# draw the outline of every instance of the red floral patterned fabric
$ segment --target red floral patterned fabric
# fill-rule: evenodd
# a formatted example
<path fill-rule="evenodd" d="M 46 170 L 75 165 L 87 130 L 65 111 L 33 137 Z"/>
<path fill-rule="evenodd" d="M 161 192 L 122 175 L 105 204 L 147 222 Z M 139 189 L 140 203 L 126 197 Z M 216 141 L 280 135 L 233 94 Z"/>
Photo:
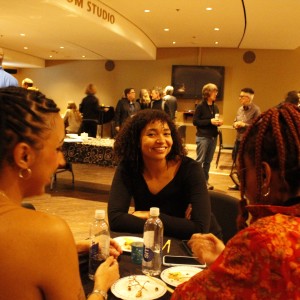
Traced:
<path fill-rule="evenodd" d="M 256 221 L 249 227 L 241 231 L 229 241 L 224 251 L 212 265 L 207 269 L 197 274 L 187 282 L 178 286 L 172 296 L 171 300 L 188 299 L 224 299 L 228 300 L 233 299 L 249 299 L 253 300 L 274 299 L 300 299 L 300 204 L 288 207 L 266 206 L 253 206 L 249 207 L 249 211 L 253 214 Z"/>

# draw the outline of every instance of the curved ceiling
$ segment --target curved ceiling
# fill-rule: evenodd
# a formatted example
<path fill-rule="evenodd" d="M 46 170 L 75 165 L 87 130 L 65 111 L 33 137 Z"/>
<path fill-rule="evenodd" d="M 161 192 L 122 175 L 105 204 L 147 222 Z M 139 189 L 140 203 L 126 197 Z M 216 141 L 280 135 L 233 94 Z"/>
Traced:
<path fill-rule="evenodd" d="M 1 0 L 0 21 L 0 45 L 5 51 L 4 65 L 18 67 L 43 67 L 46 60 L 154 60 L 156 56 L 156 49 L 163 47 L 205 47 L 259 49 L 295 49 L 300 46 L 300 20 L 299 16 L 300 6 L 300 0 L 200 0 L 130 0 L 28 0 L 24 1 L 16 0 L 5 1 Z"/>

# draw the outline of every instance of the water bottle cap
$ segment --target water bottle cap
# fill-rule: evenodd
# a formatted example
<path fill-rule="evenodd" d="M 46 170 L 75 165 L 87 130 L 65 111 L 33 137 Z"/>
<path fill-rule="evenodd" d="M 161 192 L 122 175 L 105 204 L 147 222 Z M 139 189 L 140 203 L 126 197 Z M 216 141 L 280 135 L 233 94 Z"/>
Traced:
<path fill-rule="evenodd" d="M 105 210 L 96 210 L 95 213 L 95 218 L 98 219 L 104 219 L 105 217 Z"/>
<path fill-rule="evenodd" d="M 151 207 L 150 210 L 150 216 L 154 216 L 155 217 L 159 216 L 160 212 L 160 209 L 157 207 Z"/>

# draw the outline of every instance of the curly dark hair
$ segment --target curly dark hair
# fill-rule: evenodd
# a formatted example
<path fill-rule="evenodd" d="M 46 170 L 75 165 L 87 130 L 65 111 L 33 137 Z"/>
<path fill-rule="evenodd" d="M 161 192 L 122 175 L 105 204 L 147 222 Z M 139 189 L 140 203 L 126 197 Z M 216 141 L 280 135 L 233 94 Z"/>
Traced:
<path fill-rule="evenodd" d="M 53 100 L 46 98 L 41 92 L 29 90 L 19 87 L 0 88 L 0 160 L 0 167 L 2 167 L 4 161 L 6 160 L 12 164 L 12 150 L 17 143 L 21 142 L 25 142 L 36 148 L 41 147 L 40 143 L 42 135 L 46 130 L 51 130 L 51 121 L 48 117 L 49 113 L 58 113 L 59 109 Z"/>
<path fill-rule="evenodd" d="M 245 186 L 245 172 L 240 172 L 245 169 L 245 156 L 248 156 L 255 166 L 257 179 L 258 191 L 255 200 L 258 203 L 262 203 L 262 161 L 267 162 L 273 170 L 278 170 L 281 178 L 282 185 L 281 189 L 289 193 L 291 197 L 295 196 L 300 186 L 300 111 L 298 107 L 290 103 L 286 103 L 279 107 L 272 108 L 262 113 L 247 130 L 240 145 L 238 158 L 239 164 L 241 198 L 240 205 L 240 219 L 238 220 L 240 228 L 245 227 L 245 221 L 248 217 L 248 212 L 246 211 Z M 281 205 L 279 200 L 275 199 L 277 205 Z"/>
<path fill-rule="evenodd" d="M 172 148 L 170 152 L 166 157 L 167 161 L 174 160 L 184 156 L 186 156 L 187 152 L 179 135 L 175 125 L 170 118 L 168 114 L 161 110 L 151 109 L 140 110 L 134 117 L 128 119 L 123 126 L 117 136 L 114 146 L 114 153 L 118 161 L 124 161 L 129 162 L 132 168 L 137 171 L 142 172 L 144 167 L 140 143 L 140 138 L 142 130 L 144 129 L 146 125 L 152 122 L 159 121 L 163 123 L 167 123 L 171 131 L 171 136 L 173 140 L 173 144 Z"/>

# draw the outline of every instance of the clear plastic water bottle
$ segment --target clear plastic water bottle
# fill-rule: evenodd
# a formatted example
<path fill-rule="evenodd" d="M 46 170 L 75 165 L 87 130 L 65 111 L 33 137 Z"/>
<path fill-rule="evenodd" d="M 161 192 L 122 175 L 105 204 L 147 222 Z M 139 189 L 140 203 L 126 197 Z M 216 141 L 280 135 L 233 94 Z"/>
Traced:
<path fill-rule="evenodd" d="M 159 217 L 159 208 L 153 206 L 150 210 L 150 218 L 146 222 L 144 226 L 144 230 L 143 241 L 144 245 L 143 250 L 142 273 L 152 276 L 159 275 L 161 272 L 162 258 L 163 236 L 163 224 Z"/>
<path fill-rule="evenodd" d="M 89 251 L 89 278 L 93 280 L 94 279 L 94 275 L 98 267 L 109 255 L 110 237 L 110 233 L 108 224 L 105 220 L 105 210 L 95 210 L 95 218 L 90 227 L 90 235 L 91 243 Z"/>

